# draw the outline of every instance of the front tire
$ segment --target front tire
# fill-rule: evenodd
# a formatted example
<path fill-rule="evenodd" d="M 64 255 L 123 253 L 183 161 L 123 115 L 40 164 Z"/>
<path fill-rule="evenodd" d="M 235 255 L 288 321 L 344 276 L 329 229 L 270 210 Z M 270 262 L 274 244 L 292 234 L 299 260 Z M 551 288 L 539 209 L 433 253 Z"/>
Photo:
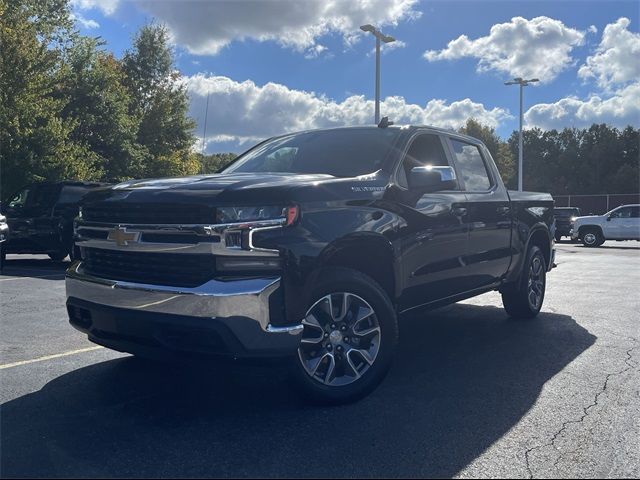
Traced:
<path fill-rule="evenodd" d="M 330 268 L 323 272 L 310 297 L 309 307 L 303 321 L 304 329 L 300 346 L 295 359 L 294 378 L 304 394 L 314 402 L 328 404 L 341 404 L 356 401 L 373 391 L 381 382 L 391 366 L 398 340 L 398 328 L 395 310 L 387 294 L 373 279 L 357 271 L 344 268 Z"/>
<path fill-rule="evenodd" d="M 600 230 L 593 228 L 585 229 L 582 234 L 581 237 L 582 242 L 585 247 L 598 247 L 603 244 L 605 240 Z"/>
<path fill-rule="evenodd" d="M 502 298 L 504 307 L 509 316 L 516 318 L 533 318 L 538 314 L 543 304 L 546 287 L 546 264 L 544 256 L 538 246 L 533 246 L 528 250 L 526 261 L 523 269 L 521 278 L 517 284 L 512 286 L 502 292 Z"/>

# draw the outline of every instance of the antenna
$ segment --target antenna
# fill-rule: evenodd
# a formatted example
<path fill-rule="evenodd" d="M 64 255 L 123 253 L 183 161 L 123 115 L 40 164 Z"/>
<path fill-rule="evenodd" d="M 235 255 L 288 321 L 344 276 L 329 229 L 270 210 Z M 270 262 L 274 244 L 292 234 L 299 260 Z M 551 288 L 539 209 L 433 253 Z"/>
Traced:
<path fill-rule="evenodd" d="M 379 128 L 386 128 L 389 126 L 394 124 L 394 122 L 389 120 L 388 116 L 386 116 L 382 118 L 378 125 Z"/>

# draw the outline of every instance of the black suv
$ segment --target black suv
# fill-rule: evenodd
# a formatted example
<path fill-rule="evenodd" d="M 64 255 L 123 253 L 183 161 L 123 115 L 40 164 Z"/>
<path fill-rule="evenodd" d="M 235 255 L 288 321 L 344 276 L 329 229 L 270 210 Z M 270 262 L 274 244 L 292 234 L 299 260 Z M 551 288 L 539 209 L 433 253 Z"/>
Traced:
<path fill-rule="evenodd" d="M 63 260 L 68 255 L 74 256 L 73 241 L 73 222 L 78 213 L 79 206 L 87 193 L 108 184 L 93 182 L 63 181 L 59 182 L 34 183 L 23 188 L 13 195 L 2 209 L 2 213 L 6 215 L 11 234 L 2 251 L 2 256 L 11 253 L 47 254 L 55 261 Z"/>
<path fill-rule="evenodd" d="M 556 207 L 554 210 L 555 223 L 556 227 L 555 232 L 555 240 L 559 242 L 563 236 L 571 236 L 570 232 L 572 227 L 572 218 L 581 216 L 580 208 L 575 207 Z"/>

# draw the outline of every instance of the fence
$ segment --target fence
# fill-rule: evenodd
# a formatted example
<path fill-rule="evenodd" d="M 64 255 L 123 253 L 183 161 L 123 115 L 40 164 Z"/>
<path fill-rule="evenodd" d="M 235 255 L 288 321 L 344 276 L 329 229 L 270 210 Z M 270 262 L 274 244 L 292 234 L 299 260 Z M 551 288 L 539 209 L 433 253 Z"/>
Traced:
<path fill-rule="evenodd" d="M 595 214 L 597 215 L 605 213 L 621 205 L 630 204 L 640 204 L 640 193 L 636 194 L 613 194 L 591 195 L 559 195 L 554 197 L 556 207 L 579 207 L 582 215 Z"/>

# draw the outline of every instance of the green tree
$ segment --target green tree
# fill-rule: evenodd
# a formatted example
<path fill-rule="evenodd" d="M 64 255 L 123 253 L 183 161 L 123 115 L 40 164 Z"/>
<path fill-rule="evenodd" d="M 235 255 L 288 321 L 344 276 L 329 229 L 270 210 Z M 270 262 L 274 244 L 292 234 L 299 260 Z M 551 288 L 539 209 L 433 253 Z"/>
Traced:
<path fill-rule="evenodd" d="M 69 137 L 89 150 L 89 157 L 101 170 L 106 179 L 120 179 L 138 175 L 143 172 L 143 149 L 137 144 L 136 133 L 139 121 L 135 116 L 130 116 L 128 110 L 131 99 L 129 92 L 124 84 L 125 76 L 120 63 L 112 54 L 101 50 L 102 43 L 93 38 L 80 37 L 69 50 L 65 59 L 64 70 L 65 81 L 61 94 L 68 100 L 62 112 L 63 118 L 75 119 L 75 126 Z"/>
<path fill-rule="evenodd" d="M 190 174 L 198 172 L 198 163 L 190 152 L 195 140 L 192 132 L 196 123 L 187 116 L 189 103 L 186 87 L 180 80 L 180 74 L 175 70 L 173 53 L 169 45 L 169 34 L 164 26 L 151 24 L 142 27 L 134 39 L 133 48 L 126 52 L 122 61 L 126 85 L 130 93 L 129 114 L 140 121 L 137 133 L 137 141 L 145 151 L 145 159 L 142 173 L 146 176 L 161 176 L 169 173 Z"/>
<path fill-rule="evenodd" d="M 97 178 L 101 172 L 87 155 L 87 149 L 69 138 L 76 125 L 76 119 L 62 116 L 66 100 L 59 90 L 59 86 L 64 80 L 61 67 L 64 54 L 74 37 L 67 0 L 23 0 L 19 2 L 0 0 L 0 193 L 4 198 L 26 182 L 48 179 L 69 178 Z"/>
<path fill-rule="evenodd" d="M 204 174 L 215 173 L 230 164 L 237 156 L 235 153 L 215 153 L 213 154 L 205 155 L 197 154 L 197 159 L 199 163 L 199 173 Z"/>

